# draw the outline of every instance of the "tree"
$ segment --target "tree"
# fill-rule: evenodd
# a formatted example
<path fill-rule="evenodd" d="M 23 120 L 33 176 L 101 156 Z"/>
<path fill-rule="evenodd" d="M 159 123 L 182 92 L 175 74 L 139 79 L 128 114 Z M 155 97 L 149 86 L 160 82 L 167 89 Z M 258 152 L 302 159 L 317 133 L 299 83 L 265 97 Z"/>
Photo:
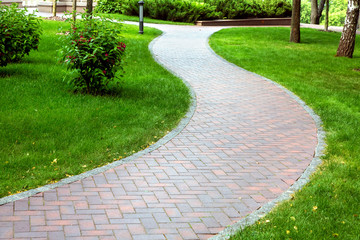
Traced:
<path fill-rule="evenodd" d="M 72 5 L 72 12 L 73 10 L 72 18 L 75 25 L 76 17 L 76 12 L 77 4 L 77 0 L 73 0 Z"/>
<path fill-rule="evenodd" d="M 292 14 L 291 23 L 291 27 L 290 42 L 299 43 L 300 41 L 300 16 L 301 0 L 293 0 Z"/>
<path fill-rule="evenodd" d="M 360 0 L 348 0 L 348 4 L 345 22 L 341 38 L 340 39 L 339 45 L 338 47 L 336 56 L 342 56 L 352 58 L 353 53 L 354 51 L 356 34 L 356 30 L 359 16 L 359 10 Z"/>
<path fill-rule="evenodd" d="M 53 0 L 53 16 L 55 17 L 56 16 L 57 8 L 57 0 Z"/>
<path fill-rule="evenodd" d="M 93 6 L 93 0 L 87 0 L 86 11 L 90 16 L 92 14 Z"/>
<path fill-rule="evenodd" d="M 320 20 L 320 18 L 322 14 L 324 8 L 325 2 L 327 0 L 321 0 L 318 6 L 318 0 L 311 0 L 311 24 L 319 24 Z"/>
<path fill-rule="evenodd" d="M 328 31 L 329 19 L 329 0 L 326 0 L 326 7 L 325 22 L 325 31 Z"/>

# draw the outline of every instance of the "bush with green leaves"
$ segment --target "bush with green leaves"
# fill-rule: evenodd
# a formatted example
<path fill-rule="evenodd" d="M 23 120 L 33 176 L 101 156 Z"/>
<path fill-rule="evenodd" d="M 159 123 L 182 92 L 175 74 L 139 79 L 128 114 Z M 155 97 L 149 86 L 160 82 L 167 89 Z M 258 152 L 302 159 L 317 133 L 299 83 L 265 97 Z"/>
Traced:
<path fill-rule="evenodd" d="M 28 55 L 31 50 L 35 50 L 38 48 L 40 35 L 41 35 L 40 20 L 33 14 L 26 15 L 26 10 L 17 8 L 17 4 L 13 4 L 10 6 L 0 5 L 0 66 L 5 66 L 9 63 L 16 62 L 20 61 L 25 55 Z"/>
<path fill-rule="evenodd" d="M 267 18 L 283 17 L 287 17 L 291 16 L 291 5 L 288 1 L 284 0 L 245 0 L 241 1 L 235 0 L 205 0 L 203 2 L 217 7 L 215 11 L 221 13 L 223 18 L 232 19 L 252 18 L 256 17 Z"/>
<path fill-rule="evenodd" d="M 291 4 L 285 0 L 245 0 L 241 1 L 235 0 L 206 0 L 202 1 L 186 0 L 146 0 L 144 7 L 144 16 L 156 19 L 183 22 L 194 22 L 198 20 L 207 20 L 227 18 L 228 19 L 258 17 L 286 17 L 291 16 Z M 120 1 L 123 15 L 138 15 L 138 0 L 100 0 L 100 2 L 104 1 Z M 109 11 L 105 10 L 103 12 L 109 13 Z"/>
<path fill-rule="evenodd" d="M 96 12 L 107 13 L 122 13 L 122 7 L 121 0 L 100 0 L 102 1 L 98 1 L 96 8 L 95 6 L 95 10 Z"/>
<path fill-rule="evenodd" d="M 115 75 L 118 70 L 122 70 L 123 59 L 126 46 L 121 40 L 121 25 L 113 23 L 105 19 L 96 19 L 84 14 L 82 16 L 83 20 L 77 20 L 73 25 L 68 35 L 66 36 L 61 53 L 63 63 L 76 75 L 67 82 L 78 91 L 96 95 L 97 94 L 102 94 L 107 91 L 110 83 L 118 83 L 120 79 Z"/>
<path fill-rule="evenodd" d="M 148 13 L 148 17 L 156 19 L 178 22 L 186 22 L 190 23 L 198 20 L 209 19 L 215 19 L 220 17 L 220 14 L 215 12 L 215 7 L 208 4 L 191 1 L 173 0 L 174 1 L 164 0 L 154 0 L 147 2 Z"/>
<path fill-rule="evenodd" d="M 144 7 L 144 16 L 149 17 L 155 19 L 172 21 L 177 22 L 194 22 L 198 20 L 209 19 L 216 19 L 221 17 L 221 14 L 215 12 L 215 7 L 208 4 L 200 3 L 195 1 L 171 0 L 146 0 Z M 123 14 L 128 15 L 138 15 L 138 0 L 122 0 L 123 8 Z"/>

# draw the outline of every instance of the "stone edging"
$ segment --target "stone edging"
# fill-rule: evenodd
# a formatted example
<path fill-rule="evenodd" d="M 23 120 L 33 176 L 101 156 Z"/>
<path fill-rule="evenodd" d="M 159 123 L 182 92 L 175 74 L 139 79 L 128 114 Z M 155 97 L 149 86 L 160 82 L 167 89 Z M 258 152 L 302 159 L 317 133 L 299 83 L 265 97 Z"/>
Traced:
<path fill-rule="evenodd" d="M 209 240 L 226 240 L 228 239 L 237 232 L 244 229 L 249 226 L 254 224 L 262 218 L 272 210 L 280 203 L 284 201 L 289 200 L 294 193 L 304 187 L 310 180 L 310 176 L 315 172 L 317 167 L 322 163 L 321 157 L 324 155 L 324 151 L 326 147 L 325 138 L 326 133 L 322 126 L 322 122 L 320 118 L 306 103 L 293 93 L 281 85 L 271 80 L 252 72 L 246 70 L 242 68 L 242 70 L 261 78 L 268 82 L 273 84 L 281 89 L 285 92 L 305 109 L 313 119 L 316 125 L 317 129 L 317 137 L 318 143 L 312 160 L 308 166 L 303 173 L 289 189 L 284 192 L 277 198 L 267 203 L 258 209 L 239 221 L 232 225 L 226 228 L 213 237 L 209 238 Z M 216 57 L 222 61 L 232 65 L 232 66 L 240 68 L 240 67 L 232 63 L 227 61 L 223 58 L 215 53 L 208 43 L 208 48 Z"/>
<path fill-rule="evenodd" d="M 177 127 L 158 141 L 149 147 L 130 156 L 121 160 L 116 161 L 101 167 L 96 168 L 81 174 L 60 180 L 60 181 L 53 184 L 49 184 L 41 187 L 9 196 L 0 198 L 0 205 L 2 205 L 35 195 L 55 188 L 81 180 L 85 178 L 99 174 L 119 166 L 128 162 L 136 159 L 157 149 L 162 146 L 168 142 L 176 136 L 187 126 L 191 119 L 196 109 L 196 96 L 190 84 L 186 81 L 182 80 L 189 90 L 190 91 L 191 99 L 189 110 L 179 123 Z M 149 46 L 149 50 L 153 56 L 154 60 L 158 62 L 156 57 L 153 53 L 152 49 L 153 45 L 164 33 L 152 41 Z M 163 67 L 163 65 L 159 64 Z"/>

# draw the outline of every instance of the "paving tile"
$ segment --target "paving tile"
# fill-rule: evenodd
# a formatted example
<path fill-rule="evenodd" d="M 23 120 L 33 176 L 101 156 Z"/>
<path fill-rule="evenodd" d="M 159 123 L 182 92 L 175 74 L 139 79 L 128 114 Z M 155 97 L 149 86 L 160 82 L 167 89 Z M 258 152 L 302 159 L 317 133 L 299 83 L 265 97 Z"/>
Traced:
<path fill-rule="evenodd" d="M 75 225 L 77 226 L 64 226 L 64 232 L 66 237 L 80 237 L 81 235 L 79 226 Z"/>
<path fill-rule="evenodd" d="M 9 239 L 13 238 L 14 230 L 12 226 L 10 225 L 11 226 L 4 227 L 0 227 L 0 239 Z"/>
<path fill-rule="evenodd" d="M 64 240 L 65 238 L 64 232 L 63 231 L 59 231 L 57 232 L 49 232 L 48 235 L 48 239 L 51 240 Z"/>
<path fill-rule="evenodd" d="M 63 227 L 61 226 L 32 226 L 31 229 L 32 232 L 52 232 L 63 231 Z"/>
<path fill-rule="evenodd" d="M 58 210 L 48 210 L 50 211 L 46 211 L 45 214 L 47 220 L 56 220 L 61 219 L 60 215 L 60 211 Z"/>
<path fill-rule="evenodd" d="M 85 231 L 81 231 L 83 237 L 84 236 L 100 236 L 104 235 L 104 236 L 108 235 L 112 236 L 113 234 L 114 233 L 110 230 L 83 230 Z M 99 182 L 101 182 L 100 180 Z"/>
<path fill-rule="evenodd" d="M 93 220 L 80 220 L 78 221 L 80 229 L 81 230 L 95 230 L 95 225 Z"/>
<path fill-rule="evenodd" d="M 19 222 L 15 222 L 14 225 L 14 232 L 29 232 L 30 230 L 30 226 L 28 221 L 17 221 Z"/>
<path fill-rule="evenodd" d="M 108 219 L 107 215 L 103 214 L 104 215 L 93 215 L 93 220 L 95 224 L 95 225 L 100 224 L 109 224 L 109 217 Z"/>
<path fill-rule="evenodd" d="M 15 232 L 14 235 L 15 238 L 45 238 L 47 237 L 47 233 L 45 232 Z"/>
<path fill-rule="evenodd" d="M 133 239 L 129 231 L 127 230 L 114 230 L 115 237 L 118 239 L 131 240 Z"/>

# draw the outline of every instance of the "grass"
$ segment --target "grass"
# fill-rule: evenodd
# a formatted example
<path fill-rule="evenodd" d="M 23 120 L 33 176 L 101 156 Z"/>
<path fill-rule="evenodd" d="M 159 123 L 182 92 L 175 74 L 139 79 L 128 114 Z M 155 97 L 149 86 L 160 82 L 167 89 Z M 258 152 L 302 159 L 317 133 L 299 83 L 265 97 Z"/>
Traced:
<path fill-rule="evenodd" d="M 57 50 L 60 46 L 60 36 L 56 35 L 59 27 L 69 27 L 68 23 L 48 21 L 43 21 L 42 26 L 44 30 L 38 52 L 33 52 L 20 63 L 12 64 L 0 69 L 0 181 L 0 198 L 5 196 L 57 181 L 71 175 L 75 175 L 130 155 L 146 147 L 156 141 L 174 128 L 187 111 L 190 99 L 188 90 L 182 82 L 158 65 L 153 59 L 148 49 L 148 43 L 162 32 L 147 27 L 144 35 L 140 35 L 136 26 L 124 25 L 123 30 L 124 41 L 127 46 L 126 53 L 125 73 L 121 87 L 113 90 L 118 94 L 103 96 L 97 96 L 74 94 L 62 80 L 67 71 L 57 60 Z"/>
<path fill-rule="evenodd" d="M 130 21 L 139 22 L 139 17 L 137 16 L 130 16 L 122 14 L 113 14 L 97 13 L 96 15 L 120 21 Z M 144 23 L 166 24 L 177 25 L 195 25 L 192 23 L 176 22 L 161 20 L 144 17 Z"/>
<path fill-rule="evenodd" d="M 281 84 L 304 100 L 321 118 L 326 132 L 327 151 L 323 159 L 323 163 L 313 175 L 310 182 L 300 191 L 295 194 L 292 199 L 281 204 L 256 224 L 245 229 L 231 239 L 329 239 L 335 238 L 342 239 L 359 239 L 360 213 L 360 89 L 360 72 L 355 70 L 360 68 L 359 35 L 357 39 L 356 49 L 353 59 L 334 57 L 340 38 L 340 33 L 322 32 L 310 29 L 301 29 L 301 44 L 288 43 L 290 32 L 288 28 L 233 28 L 220 31 L 212 36 L 210 42 L 212 48 L 223 57 L 241 67 L 266 77 Z"/>

